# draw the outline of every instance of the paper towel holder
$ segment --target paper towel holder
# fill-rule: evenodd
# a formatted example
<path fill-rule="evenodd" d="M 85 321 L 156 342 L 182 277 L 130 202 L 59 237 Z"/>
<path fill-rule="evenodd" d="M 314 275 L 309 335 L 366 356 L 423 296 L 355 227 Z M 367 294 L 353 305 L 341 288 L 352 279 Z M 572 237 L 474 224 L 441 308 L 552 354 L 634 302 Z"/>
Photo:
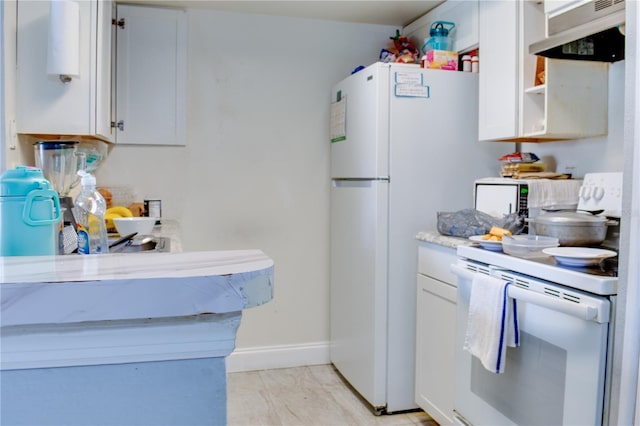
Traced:
<path fill-rule="evenodd" d="M 70 0 L 51 0 L 48 44 L 47 59 L 47 74 L 52 75 L 57 75 L 60 81 L 64 84 L 69 84 L 73 77 L 79 77 L 80 26 L 80 20 L 79 5 L 76 1 Z"/>

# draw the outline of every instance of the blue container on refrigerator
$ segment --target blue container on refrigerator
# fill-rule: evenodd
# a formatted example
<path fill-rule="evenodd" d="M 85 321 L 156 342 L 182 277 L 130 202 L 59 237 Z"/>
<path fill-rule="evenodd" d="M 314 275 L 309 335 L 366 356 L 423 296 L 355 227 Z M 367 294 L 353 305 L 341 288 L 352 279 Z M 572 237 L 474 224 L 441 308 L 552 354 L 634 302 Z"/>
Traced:
<path fill-rule="evenodd" d="M 425 53 L 431 50 L 437 50 L 450 51 L 452 46 L 449 37 L 450 32 L 455 28 L 455 23 L 446 21 L 434 21 L 430 28 L 430 38 L 425 41 L 422 47 L 422 52 Z"/>
<path fill-rule="evenodd" d="M 56 254 L 58 225 L 60 220 L 60 204 L 57 192 L 50 188 L 50 184 L 44 177 L 40 169 L 23 166 L 19 166 L 12 170 L 8 170 L 0 176 L 0 256 L 25 256 L 52 255 Z"/>

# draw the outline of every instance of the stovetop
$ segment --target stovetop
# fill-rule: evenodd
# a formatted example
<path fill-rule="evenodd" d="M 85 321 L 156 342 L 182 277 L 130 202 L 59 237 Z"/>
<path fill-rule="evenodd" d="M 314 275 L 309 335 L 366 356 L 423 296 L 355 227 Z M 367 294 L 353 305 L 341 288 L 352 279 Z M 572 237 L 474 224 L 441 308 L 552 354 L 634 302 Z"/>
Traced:
<path fill-rule="evenodd" d="M 500 252 L 496 252 L 473 246 L 459 246 L 457 250 L 458 256 L 471 260 L 487 264 L 497 268 L 508 270 L 543 280 L 600 295 L 616 295 L 618 279 L 617 274 L 617 256 L 602 262 L 599 266 L 585 267 L 580 268 L 561 265 L 551 256 L 546 256 L 527 259 L 511 256 Z"/>

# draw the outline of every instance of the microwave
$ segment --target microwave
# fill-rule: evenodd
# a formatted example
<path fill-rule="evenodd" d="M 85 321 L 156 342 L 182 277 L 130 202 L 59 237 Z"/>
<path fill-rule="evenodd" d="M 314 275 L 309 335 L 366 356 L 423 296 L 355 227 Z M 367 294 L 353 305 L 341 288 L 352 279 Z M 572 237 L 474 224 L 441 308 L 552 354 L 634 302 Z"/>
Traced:
<path fill-rule="evenodd" d="M 496 217 L 502 217 L 507 214 L 516 213 L 522 217 L 529 217 L 528 200 L 528 188 L 527 181 L 507 178 L 483 178 L 474 181 L 474 208 L 478 210 Z"/>

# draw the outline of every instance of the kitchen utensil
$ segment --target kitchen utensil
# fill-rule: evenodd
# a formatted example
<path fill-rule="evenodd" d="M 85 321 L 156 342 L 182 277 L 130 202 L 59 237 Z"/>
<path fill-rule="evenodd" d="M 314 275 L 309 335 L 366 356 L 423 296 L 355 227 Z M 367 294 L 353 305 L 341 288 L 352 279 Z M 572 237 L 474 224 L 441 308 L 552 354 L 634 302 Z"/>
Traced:
<path fill-rule="evenodd" d="M 513 236 L 503 235 L 502 240 L 502 248 L 505 253 L 514 256 L 524 258 L 544 256 L 543 249 L 559 246 L 559 242 L 558 238 L 552 237 L 529 235 L 524 235 L 515 235 Z"/>
<path fill-rule="evenodd" d="M 120 218 L 113 218 L 114 224 L 118 233 L 121 235 L 127 235 L 135 232 L 139 235 L 146 235 L 151 233 L 156 222 L 157 218 L 153 217 L 122 217 Z"/>
<path fill-rule="evenodd" d="M 109 244 L 109 249 L 113 248 L 129 241 L 137 235 L 137 232 L 134 232 L 117 239 Z"/>
<path fill-rule="evenodd" d="M 598 246 L 604 241 L 607 233 L 607 227 L 618 223 L 601 216 L 595 216 L 589 213 L 573 212 L 559 212 L 543 214 L 529 220 L 530 225 L 532 225 L 536 235 L 546 236 L 558 238 L 561 246 Z"/>
<path fill-rule="evenodd" d="M 12 170 L 8 170 L 0 176 L 0 256 L 16 256 L 55 255 L 58 247 L 58 235 L 60 216 L 60 204 L 57 192 L 50 188 L 50 184 L 44 177 L 41 170 L 24 166 L 19 166 Z"/>

